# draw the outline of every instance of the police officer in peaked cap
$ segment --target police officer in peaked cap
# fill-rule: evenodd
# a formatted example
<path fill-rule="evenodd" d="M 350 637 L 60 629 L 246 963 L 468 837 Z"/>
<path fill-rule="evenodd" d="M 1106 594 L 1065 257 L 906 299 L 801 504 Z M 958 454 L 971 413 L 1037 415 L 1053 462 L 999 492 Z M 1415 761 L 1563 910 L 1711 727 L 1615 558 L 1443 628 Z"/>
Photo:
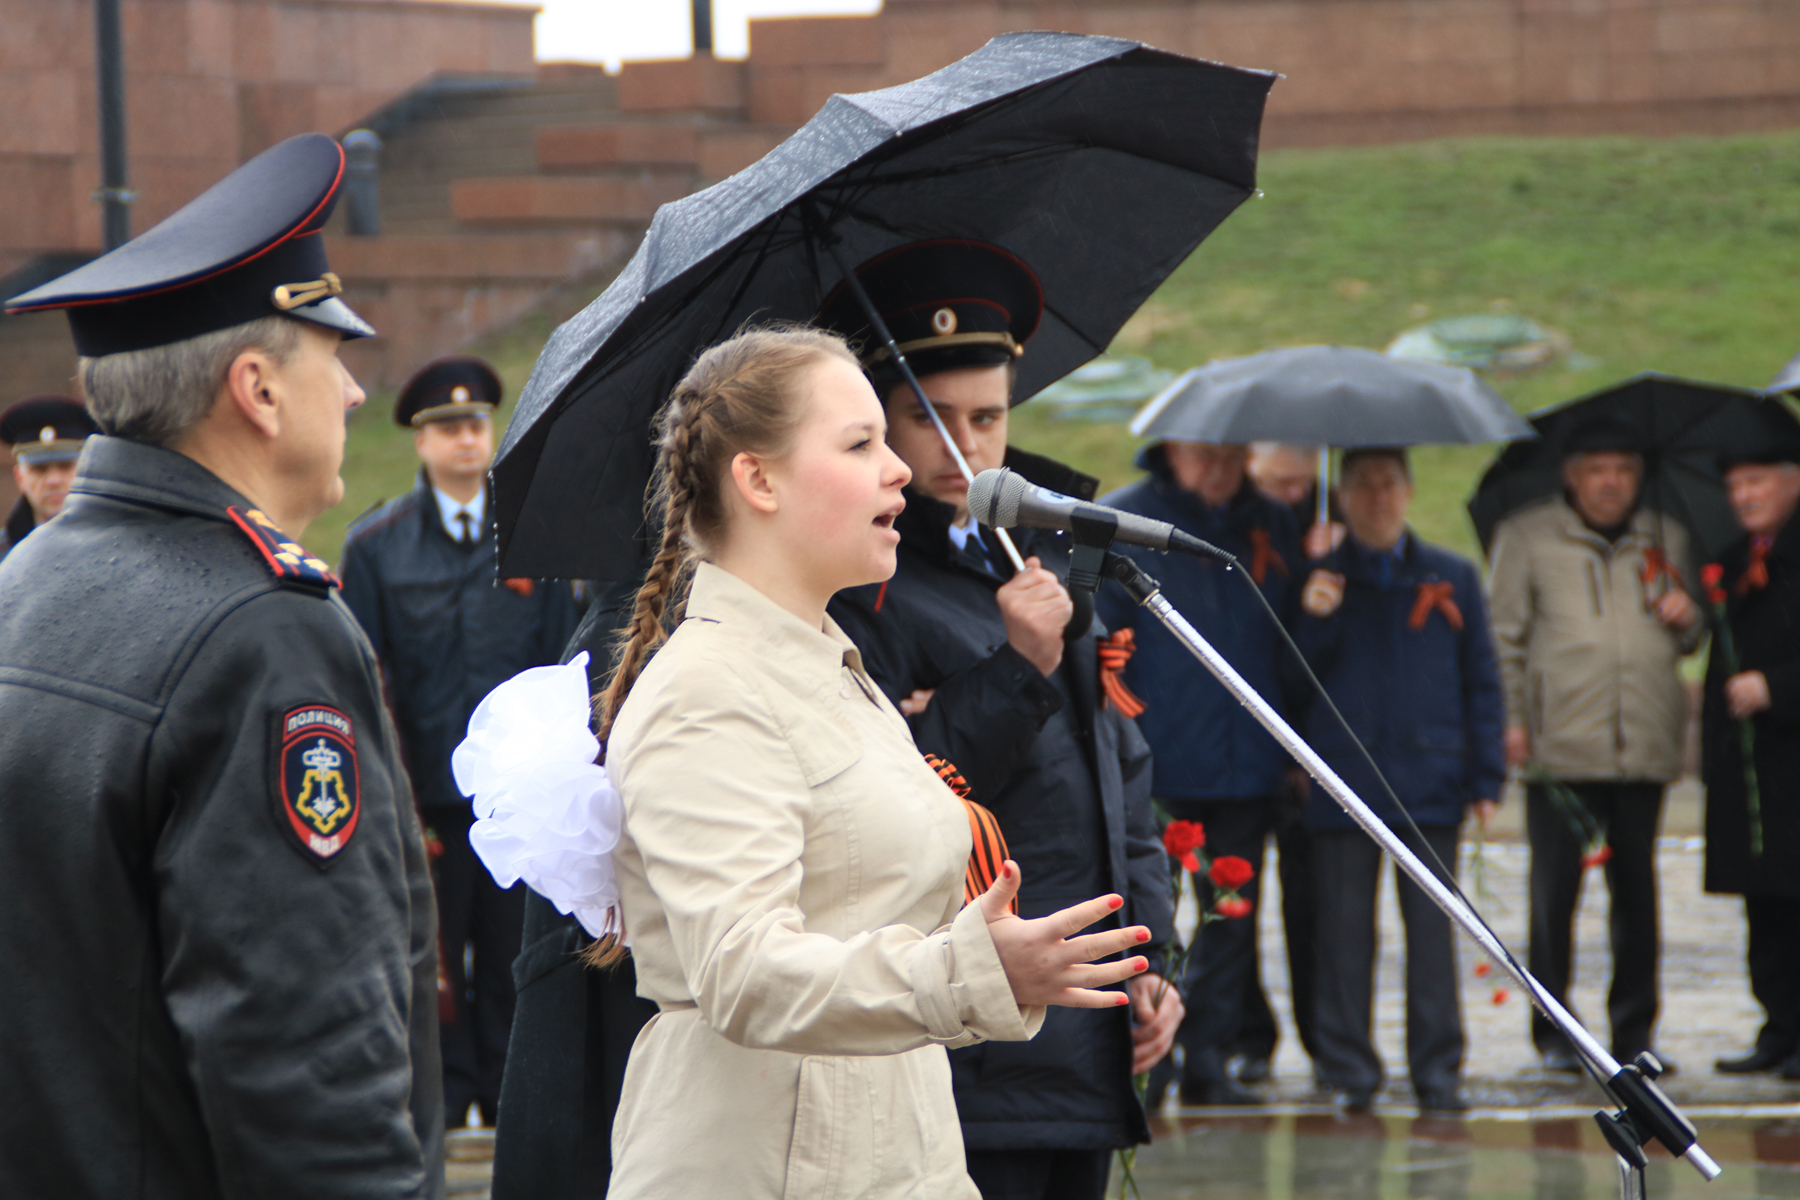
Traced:
<path fill-rule="evenodd" d="M 1026 569 L 1016 571 L 994 531 L 971 517 L 963 475 L 847 285 L 827 298 L 817 321 L 851 338 L 886 408 L 889 446 L 912 468 L 895 575 L 886 583 L 839 592 L 828 611 L 860 649 L 867 671 L 906 715 L 920 750 L 951 761 L 972 788 L 971 799 L 991 809 L 1022 873 L 1021 914 L 1053 912 L 1074 896 L 1116 892 L 1127 900 L 1117 919 L 1152 929 L 1151 970 L 1130 982 L 1131 1009 L 1097 1013 L 1054 1009 L 1031 1043 L 979 1045 L 951 1052 L 951 1067 L 970 1174 L 985 1197 L 1101 1197 L 1114 1151 L 1150 1139 L 1131 1078 L 1165 1055 L 1183 1009 L 1177 992 L 1160 987 L 1158 962 L 1173 925 L 1170 881 L 1150 802 L 1149 750 L 1132 717 L 1133 699 L 1110 686 L 1100 627 L 1085 596 L 1072 597 L 1066 585 L 1070 545 L 1049 531 L 1014 530 Z M 962 239 L 932 239 L 895 248 L 860 265 L 856 274 L 972 470 L 1005 466 L 1054 491 L 1092 497 L 1096 480 L 1007 444 L 1008 413 L 1016 402 L 1012 365 L 1025 356 L 1045 308 L 1036 271 L 1000 246 Z"/>
<path fill-rule="evenodd" d="M 75 464 L 87 438 L 99 430 L 78 401 L 61 395 L 42 395 L 20 400 L 0 414 L 0 440 L 10 446 L 14 458 L 13 479 L 21 495 L 0 531 L 0 560 L 36 527 L 59 514 L 75 473 Z"/>
<path fill-rule="evenodd" d="M 451 356 L 426 364 L 403 386 L 395 405 L 395 422 L 410 431 L 422 465 L 414 489 L 369 511 L 351 525 L 343 554 L 343 598 L 364 628 L 382 666 L 421 816 L 443 852 L 435 858 L 436 890 L 448 1001 L 441 1030 L 446 1124 L 461 1127 L 473 1103 L 490 1126 L 496 1119 L 515 1002 L 513 965 L 520 952 L 526 887 L 500 888 L 475 856 L 468 837 L 475 815 L 452 775 L 451 758 L 477 705 L 493 688 L 523 670 L 555 663 L 579 615 L 568 583 L 498 577 L 498 553 L 487 473 L 493 454 L 492 416 L 502 399 L 502 383 L 490 365 L 475 356 Z"/>
<path fill-rule="evenodd" d="M 88 441 L 62 512 L 0 562 L 0 875 L 9 884 L 0 924 L 0 1195 L 71 1198 L 432 1197 L 443 1192 L 434 912 L 425 849 L 370 646 L 340 598 L 330 569 L 298 541 L 310 521 L 340 500 L 345 418 L 364 396 L 337 357 L 341 341 L 375 332 L 345 304 L 319 238 L 343 177 L 343 151 L 325 135 L 301 135 L 264 152 L 139 238 L 7 304 L 8 311 L 66 310 L 77 345 L 82 392 L 101 433 Z"/>

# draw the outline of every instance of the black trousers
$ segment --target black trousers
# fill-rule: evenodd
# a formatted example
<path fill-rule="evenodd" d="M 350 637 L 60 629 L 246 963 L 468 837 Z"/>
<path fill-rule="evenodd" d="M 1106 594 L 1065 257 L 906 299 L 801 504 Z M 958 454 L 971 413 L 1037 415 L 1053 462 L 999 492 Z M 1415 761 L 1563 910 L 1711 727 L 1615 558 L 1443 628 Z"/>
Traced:
<path fill-rule="evenodd" d="M 1602 829 L 1613 854 L 1603 867 L 1610 896 L 1609 927 L 1614 968 L 1607 1003 L 1613 1055 L 1624 1062 L 1649 1047 L 1658 1008 L 1658 966 L 1659 944 L 1655 841 L 1665 789 L 1662 783 L 1567 782 L 1566 786 L 1577 795 Z M 1556 998 L 1566 1004 L 1573 973 L 1573 926 L 1585 870 L 1581 861 L 1587 846 L 1541 784 L 1527 787 L 1527 833 L 1531 852 L 1528 969 Z M 1562 1034 L 1533 1008 L 1532 1039 L 1539 1052 L 1570 1049 Z"/>
<path fill-rule="evenodd" d="M 1219 1080 L 1226 1077 L 1226 1063 L 1240 1030 L 1248 986 L 1257 969 L 1257 921 L 1252 917 L 1207 923 L 1189 955 L 1182 985 L 1187 1011 L 1177 1035 L 1183 1051 L 1183 1080 L 1194 1084 Z M 1238 891 L 1254 904 L 1259 896 L 1260 870 L 1271 817 L 1269 800 L 1259 798 L 1242 800 L 1171 801 L 1163 803 L 1173 818 L 1200 821 L 1205 828 L 1207 856 L 1236 855 L 1258 865 L 1258 876 Z M 1210 904 L 1214 888 L 1203 874 L 1192 878 L 1202 905 Z"/>
<path fill-rule="evenodd" d="M 445 849 L 437 864 L 436 891 L 443 959 L 454 1002 L 454 1017 L 440 1028 L 447 1124 L 461 1126 L 471 1103 L 479 1105 L 484 1124 L 496 1123 L 507 1048 L 516 1000 L 512 966 L 520 951 L 526 890 L 521 883 L 502 891 L 471 849 L 467 836 L 474 817 L 469 807 L 434 806 L 423 811 L 425 824 L 434 831 Z"/>
<path fill-rule="evenodd" d="M 1316 1065 L 1328 1085 L 1352 1091 L 1379 1089 L 1385 1076 L 1373 1039 L 1374 980 L 1378 944 L 1377 893 L 1384 859 L 1381 849 L 1360 829 L 1315 831 L 1313 839 L 1318 896 L 1316 1025 Z M 1465 1047 L 1451 922 L 1411 880 L 1395 870 L 1397 896 L 1406 936 L 1406 1041 L 1412 1086 L 1420 1095 L 1457 1089 Z M 1422 831 L 1436 856 L 1455 869 L 1458 831 L 1452 827 L 1429 827 Z"/>
<path fill-rule="evenodd" d="M 966 1156 L 968 1171 L 984 1200 L 1103 1200 L 1114 1150 L 968 1150 Z"/>
<path fill-rule="evenodd" d="M 1757 1048 L 1785 1058 L 1800 1051 L 1800 899 L 1785 897 L 1745 896 L 1745 907 L 1748 931 L 1748 968 L 1752 992 L 1765 1010 L 1766 1020 L 1757 1037 Z"/>
<path fill-rule="evenodd" d="M 1311 836 L 1303 818 L 1303 802 L 1297 797 L 1284 796 L 1276 801 L 1272 826 L 1282 898 L 1282 913 L 1293 1016 L 1300 1041 L 1310 1057 L 1316 1057 L 1314 1025 L 1316 895 Z M 1261 982 L 1260 951 L 1252 940 L 1252 969 L 1247 977 L 1240 1028 L 1228 1054 L 1266 1060 L 1272 1058 L 1278 1043 L 1279 1026 Z"/>

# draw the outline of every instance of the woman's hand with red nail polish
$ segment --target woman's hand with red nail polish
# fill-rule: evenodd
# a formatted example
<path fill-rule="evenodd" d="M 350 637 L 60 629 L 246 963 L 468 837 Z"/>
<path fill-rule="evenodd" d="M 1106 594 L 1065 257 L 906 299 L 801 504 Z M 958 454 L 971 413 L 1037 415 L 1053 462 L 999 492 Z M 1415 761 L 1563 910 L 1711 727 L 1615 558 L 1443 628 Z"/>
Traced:
<path fill-rule="evenodd" d="M 1022 881 L 1017 864 L 1009 859 L 991 888 L 980 898 L 991 936 L 1015 998 L 1021 1006 L 1058 1005 L 1077 1007 L 1109 1007 L 1130 1002 L 1128 997 L 1118 992 L 1097 990 L 1148 970 L 1148 961 L 1142 957 L 1104 963 L 1095 962 L 1147 941 L 1151 934 L 1142 925 L 1079 936 L 1080 931 L 1121 908 L 1125 901 L 1117 895 L 1102 896 L 1032 921 L 1011 914 L 1010 904 Z"/>

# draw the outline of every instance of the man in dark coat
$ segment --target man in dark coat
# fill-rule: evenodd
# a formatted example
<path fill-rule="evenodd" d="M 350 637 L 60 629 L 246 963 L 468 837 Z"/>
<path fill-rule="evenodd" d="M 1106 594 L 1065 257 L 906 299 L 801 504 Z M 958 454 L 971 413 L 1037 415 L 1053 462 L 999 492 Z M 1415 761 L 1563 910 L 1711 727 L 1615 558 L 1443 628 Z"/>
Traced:
<path fill-rule="evenodd" d="M 1708 578 L 1714 608 L 1725 607 L 1725 627 L 1715 626 L 1705 685 L 1702 733 L 1706 847 L 1704 886 L 1707 892 L 1744 895 L 1748 931 L 1748 964 L 1752 990 L 1767 1015 L 1751 1053 L 1719 1065 L 1735 1072 L 1778 1070 L 1784 1078 L 1800 1080 L 1800 875 L 1793 867 L 1800 850 L 1800 523 L 1793 519 L 1800 492 L 1800 429 L 1783 413 L 1770 411 L 1766 442 L 1724 461 L 1731 504 L 1746 536 L 1725 552 Z M 1758 805 L 1750 808 L 1742 725 L 1750 724 Z"/>
<path fill-rule="evenodd" d="M 375 332 L 338 300 L 319 237 L 341 177 L 342 152 L 330 137 L 306 134 L 273 148 L 127 246 L 10 303 L 30 309 L 69 307 L 86 399 L 106 435 L 88 441 L 65 509 L 0 564 L 0 918 L 0 1195 L 64 1200 L 415 1199 L 444 1193 L 435 991 L 436 941 L 426 854 L 372 653 L 327 568 L 292 538 L 340 498 L 345 417 L 364 397 L 336 356 L 341 338 Z"/>
<path fill-rule="evenodd" d="M 492 1200 L 600 1200 L 607 1195 L 611 1166 L 611 1134 L 630 1049 L 640 1029 L 658 1012 L 655 1004 L 636 996 L 635 970 L 629 956 L 609 970 L 593 970 L 579 955 L 593 941 L 574 916 L 562 914 L 544 897 L 527 890 L 522 951 L 512 967 L 518 995 L 500 1100 L 506 1119 L 496 1132 Z M 582 652 L 589 653 L 590 691 L 599 695 L 611 672 L 618 632 L 629 622 L 642 575 L 599 589 L 561 658 L 566 664 Z"/>
<path fill-rule="evenodd" d="M 0 531 L 0 560 L 26 536 L 60 512 L 75 475 L 76 462 L 87 439 L 100 431 L 81 404 L 67 396 L 43 395 L 19 401 L 0 414 L 0 440 L 10 447 L 14 458 L 13 477 L 20 496 Z"/>
<path fill-rule="evenodd" d="M 472 1103 L 488 1126 L 495 1123 L 516 993 L 511 970 L 520 948 L 525 888 L 499 889 L 468 845 L 473 812 L 451 776 L 451 757 L 477 704 L 497 685 L 521 671 L 554 662 L 576 624 L 575 604 L 568 585 L 497 577 L 497 546 L 485 475 L 493 454 L 491 415 L 501 400 L 501 384 L 491 367 L 477 358 L 451 357 L 425 365 L 404 387 L 396 401 L 395 421 L 412 432 L 422 465 L 415 490 L 372 511 L 351 525 L 344 551 L 344 598 L 368 635 L 383 668 L 421 814 L 443 849 L 436 868 L 438 907 L 453 1014 L 442 1028 L 446 1119 L 460 1128 Z M 465 953 L 472 955 L 473 977 L 465 976 Z"/>
<path fill-rule="evenodd" d="M 1260 865 L 1281 811 L 1296 803 L 1290 757 L 1158 621 L 1147 618 L 1115 582 L 1100 593 L 1099 616 L 1112 629 L 1134 629 L 1137 649 L 1125 670 L 1125 682 L 1146 707 L 1138 721 L 1154 752 L 1154 795 L 1171 818 L 1202 823 L 1210 856 L 1235 855 Z M 1169 523 L 1236 554 L 1277 614 L 1286 609 L 1303 565 L 1291 511 L 1261 494 L 1246 477 L 1247 447 L 1177 441 L 1153 444 L 1139 457 L 1148 477 L 1104 498 L 1105 504 Z M 1226 1067 L 1249 1010 L 1259 1019 L 1268 1009 L 1259 981 L 1256 922 L 1234 919 L 1206 925 L 1189 960 L 1184 985 L 1188 1012 L 1178 1039 L 1184 1053 L 1179 1088 L 1184 1104 L 1253 1105 L 1262 1099 L 1233 1079 Z M 1279 669 L 1285 651 L 1279 627 L 1241 578 L 1212 559 L 1165 555 L 1122 547 L 1160 580 L 1166 596 L 1270 703 L 1280 704 Z M 1310 899 L 1303 833 L 1282 846 L 1283 879 L 1295 881 L 1289 904 Z M 1311 1051 L 1311 962 L 1293 971 L 1295 1019 Z M 1311 953 L 1309 912 L 1288 951 L 1296 960 Z M 1265 1079 L 1273 1037 L 1250 1073 Z M 1196 894 L 1210 900 L 1212 886 L 1203 873 L 1194 877 Z M 1259 883 L 1254 878 L 1239 893 L 1255 904 Z"/>
<path fill-rule="evenodd" d="M 1404 524 L 1413 489 L 1404 450 L 1372 449 L 1345 453 L 1339 495 L 1351 536 L 1308 577 L 1295 630 L 1297 643 L 1352 730 L 1347 734 L 1323 703 L 1312 703 L 1296 726 L 1332 769 L 1390 825 L 1411 833 L 1351 739 L 1361 740 L 1425 840 L 1414 852 L 1455 871 L 1458 830 L 1469 807 L 1490 814 L 1504 782 L 1503 703 L 1480 576 L 1471 562 L 1417 539 Z M 1372 1040 L 1376 900 L 1382 856 L 1379 847 L 1319 788 L 1308 801 L 1318 888 L 1316 1036 L 1320 1071 L 1348 1109 L 1366 1112 L 1383 1080 L 1383 1067 Z M 1406 928 L 1407 1047 L 1411 1082 L 1422 1109 L 1436 1112 L 1461 1112 L 1460 1075 L 1464 1046 L 1451 924 L 1416 885 L 1396 872 L 1399 904 Z"/>
<path fill-rule="evenodd" d="M 907 713 L 920 750 L 950 761 L 972 788 L 972 799 L 992 810 L 1022 873 L 1020 914 L 1037 917 L 1084 897 L 1115 891 L 1127 900 L 1118 918 L 1156 931 L 1150 961 L 1172 930 L 1171 888 L 1149 801 L 1149 751 L 1133 722 L 1105 700 L 1092 614 L 1071 622 L 1075 607 L 1062 583 L 1067 541 L 1051 533 L 1018 537 L 1026 568 L 1016 571 L 993 531 L 969 519 L 964 478 L 915 397 L 894 376 L 882 350 L 864 340 L 864 359 L 886 404 L 889 443 L 914 472 L 899 530 L 899 568 L 888 583 L 841 592 L 829 611 L 860 648 L 869 673 Z M 1178 995 L 1150 974 L 1127 986 L 1135 1002 L 1126 1010 L 1053 1010 L 1038 1037 L 1027 1043 L 991 1043 L 952 1052 L 952 1071 L 971 1176 L 986 1198 L 1101 1197 L 1113 1150 L 1149 1140 L 1145 1114 L 1132 1088 L 1132 1074 L 1162 1057 L 1180 1014 Z M 1092 496 L 1094 482 L 1054 463 L 1005 448 L 1011 363 L 1036 325 L 1043 301 L 1030 268 L 997 248 L 966 242 L 926 242 L 900 248 L 861 266 L 857 272 L 920 377 L 926 393 L 973 470 L 1005 464 L 1054 490 Z M 842 288 L 823 308 L 821 323 L 866 339 L 862 312 Z"/>

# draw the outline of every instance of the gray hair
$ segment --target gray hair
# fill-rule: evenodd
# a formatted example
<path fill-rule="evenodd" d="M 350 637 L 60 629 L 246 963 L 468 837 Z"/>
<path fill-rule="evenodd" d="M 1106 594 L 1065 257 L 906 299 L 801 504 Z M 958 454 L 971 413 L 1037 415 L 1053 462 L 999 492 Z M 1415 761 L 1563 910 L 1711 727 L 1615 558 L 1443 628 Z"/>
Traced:
<path fill-rule="evenodd" d="M 289 317 L 273 315 L 163 346 L 79 359 L 79 373 L 85 405 L 105 434 L 166 447 L 180 440 L 211 413 L 219 390 L 233 362 L 245 351 L 260 350 L 285 364 L 300 346 L 300 323 Z"/>

